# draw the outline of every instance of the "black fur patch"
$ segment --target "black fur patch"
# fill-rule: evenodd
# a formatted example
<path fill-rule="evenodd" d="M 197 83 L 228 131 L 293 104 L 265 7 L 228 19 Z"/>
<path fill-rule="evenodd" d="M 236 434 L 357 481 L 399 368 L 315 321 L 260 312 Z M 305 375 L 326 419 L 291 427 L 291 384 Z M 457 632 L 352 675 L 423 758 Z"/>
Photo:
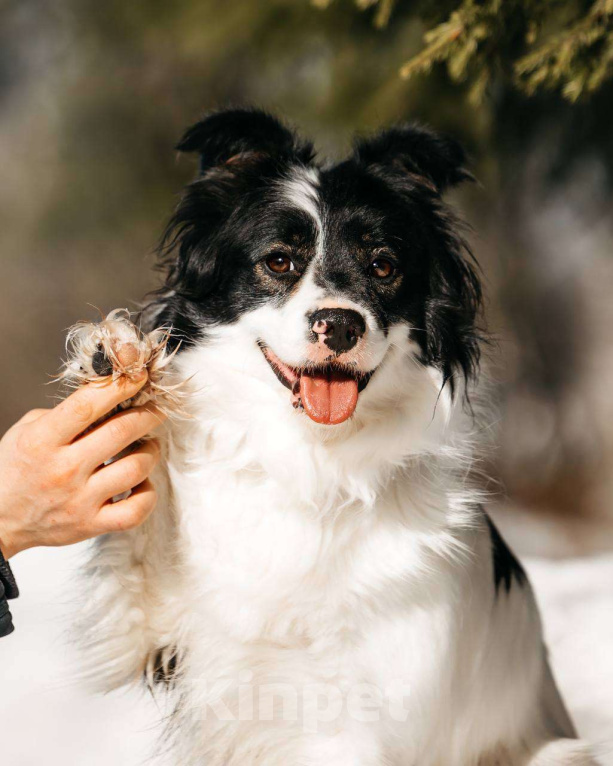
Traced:
<path fill-rule="evenodd" d="M 461 182 L 474 179 L 464 166 L 466 162 L 466 155 L 460 144 L 450 137 L 438 135 L 426 128 L 415 125 L 406 125 L 388 129 L 371 139 L 358 141 L 355 148 L 355 155 L 361 162 L 372 165 L 397 167 L 401 172 L 410 172 L 427 183 L 431 183 L 439 193 Z"/>
<path fill-rule="evenodd" d="M 103 349 L 99 347 L 94 353 L 92 357 L 92 368 L 97 375 L 104 376 L 112 375 L 113 367 L 111 360 L 106 355 Z"/>
<path fill-rule="evenodd" d="M 152 681 L 155 686 L 162 685 L 168 687 L 172 685 L 174 681 L 178 666 L 178 658 L 176 652 L 172 654 L 164 667 L 163 657 L 165 652 L 167 652 L 167 648 L 157 651 L 154 657 L 153 666 Z"/>
<path fill-rule="evenodd" d="M 486 515 L 487 522 L 490 534 L 492 549 L 493 570 L 496 593 L 498 593 L 500 587 L 503 586 L 506 592 L 510 592 L 514 580 L 520 588 L 527 582 L 527 576 L 521 564 L 507 545 L 494 524 L 490 518 Z"/>

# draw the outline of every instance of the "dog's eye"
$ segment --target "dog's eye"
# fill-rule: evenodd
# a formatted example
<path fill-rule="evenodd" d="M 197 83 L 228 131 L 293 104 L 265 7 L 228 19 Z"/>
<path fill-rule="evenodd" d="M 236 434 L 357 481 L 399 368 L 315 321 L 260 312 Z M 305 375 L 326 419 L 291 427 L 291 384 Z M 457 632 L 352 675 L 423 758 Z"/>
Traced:
<path fill-rule="evenodd" d="M 388 259 L 382 258 L 377 258 L 370 263 L 369 271 L 370 275 L 378 279 L 385 279 L 391 277 L 395 271 L 395 267 Z"/>
<path fill-rule="evenodd" d="M 284 274 L 296 270 L 293 261 L 288 256 L 283 253 L 275 252 L 267 256 L 266 263 L 267 268 L 272 272 L 276 274 Z"/>

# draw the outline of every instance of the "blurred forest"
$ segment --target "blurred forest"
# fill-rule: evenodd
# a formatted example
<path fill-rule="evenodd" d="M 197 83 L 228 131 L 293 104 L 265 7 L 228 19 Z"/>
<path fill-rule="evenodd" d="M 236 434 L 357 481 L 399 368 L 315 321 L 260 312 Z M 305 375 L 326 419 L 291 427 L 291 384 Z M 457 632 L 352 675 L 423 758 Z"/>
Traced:
<path fill-rule="evenodd" d="M 495 341 L 487 353 L 494 407 L 490 427 L 495 445 L 483 467 L 494 478 L 487 488 L 509 494 L 498 513 L 522 521 L 521 550 L 561 555 L 613 547 L 613 402 L 608 375 L 613 374 L 612 244 L 613 90 L 609 78 L 612 2 L 472 2 L 390 0 L 173 0 L 105 0 L 6 0 L 0 8 L 0 270 L 3 374 L 0 380 L 0 431 L 5 429 L 30 407 L 49 406 L 56 391 L 44 384 L 59 366 L 66 326 L 118 306 L 133 307 L 158 281 L 152 253 L 165 221 L 194 170 L 193 162 L 172 150 L 183 129 L 212 107 L 253 103 L 277 112 L 315 138 L 322 155 L 338 156 L 348 149 L 352 134 L 401 120 L 419 120 L 456 136 L 468 147 L 479 184 L 457 192 L 456 201 L 474 230 L 472 244 L 484 271 L 488 325 Z M 559 531 L 555 544 L 541 532 L 553 519 Z"/>

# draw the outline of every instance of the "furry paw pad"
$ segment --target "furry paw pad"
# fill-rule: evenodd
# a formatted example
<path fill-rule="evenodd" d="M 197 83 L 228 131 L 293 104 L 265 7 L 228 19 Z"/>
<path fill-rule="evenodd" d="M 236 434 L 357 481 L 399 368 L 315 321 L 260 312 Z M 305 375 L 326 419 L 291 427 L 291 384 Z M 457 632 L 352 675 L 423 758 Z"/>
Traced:
<path fill-rule="evenodd" d="M 152 400 L 165 414 L 182 414 L 181 405 L 183 394 L 181 390 L 182 383 L 170 385 L 167 380 L 169 376 L 169 366 L 178 348 L 171 352 L 167 351 L 171 331 L 167 328 L 158 328 L 148 333 L 143 332 L 131 319 L 128 309 L 115 309 L 99 322 L 78 322 L 68 332 L 66 343 L 68 357 L 58 377 L 69 388 L 76 388 L 89 383 L 101 383 L 122 377 L 137 378 L 145 368 L 148 372 L 148 381 L 135 397 L 122 404 L 121 409 L 144 404 Z"/>

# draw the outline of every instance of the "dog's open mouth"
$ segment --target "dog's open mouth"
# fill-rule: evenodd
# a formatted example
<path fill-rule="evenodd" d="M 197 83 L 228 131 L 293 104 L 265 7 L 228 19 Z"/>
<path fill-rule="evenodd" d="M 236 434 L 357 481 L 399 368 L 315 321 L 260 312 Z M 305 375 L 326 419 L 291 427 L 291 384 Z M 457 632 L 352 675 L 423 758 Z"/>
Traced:
<path fill-rule="evenodd" d="M 298 368 L 290 366 L 281 361 L 263 342 L 259 341 L 258 344 L 273 371 L 280 382 L 292 392 L 292 403 L 295 408 L 302 408 L 312 420 L 318 423 L 332 425 L 339 424 L 349 419 L 356 409 L 359 394 L 367 386 L 374 371 L 363 373 L 349 369 L 335 362 Z"/>

